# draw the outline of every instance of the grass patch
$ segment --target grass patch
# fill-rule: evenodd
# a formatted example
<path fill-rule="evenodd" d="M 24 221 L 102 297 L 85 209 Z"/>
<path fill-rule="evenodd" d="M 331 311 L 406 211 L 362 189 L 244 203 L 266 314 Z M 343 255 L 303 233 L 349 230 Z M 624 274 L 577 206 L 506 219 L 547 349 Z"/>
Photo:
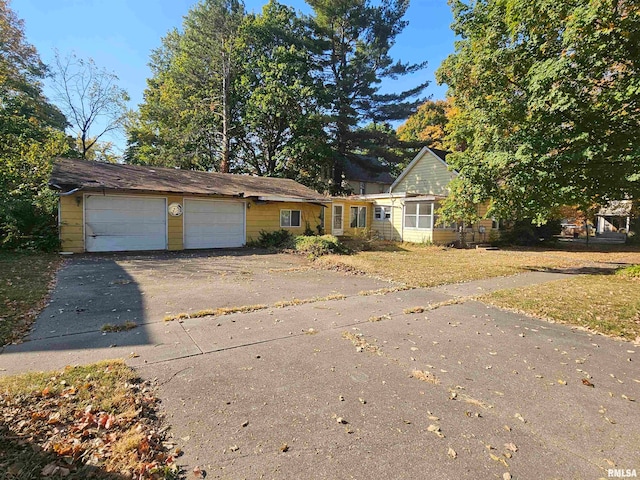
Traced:
<path fill-rule="evenodd" d="M 138 325 L 134 322 L 129 321 L 119 324 L 113 324 L 107 323 L 102 326 L 101 329 L 102 332 L 111 333 L 116 332 L 127 331 L 136 328 Z"/>
<path fill-rule="evenodd" d="M 224 307 L 213 309 L 206 309 L 194 312 L 186 313 L 181 313 L 173 315 L 168 315 L 164 317 L 164 321 L 169 321 L 193 318 L 199 318 L 209 316 L 222 316 L 237 313 L 247 313 L 272 308 L 282 308 L 324 301 L 341 300 L 347 297 L 342 294 L 332 294 L 324 297 L 315 297 L 307 299 L 295 299 L 277 302 L 270 306 L 262 304 L 236 307 Z"/>
<path fill-rule="evenodd" d="M 440 384 L 440 381 L 437 376 L 436 376 L 430 372 L 426 371 L 417 370 L 413 370 L 410 376 L 424 382 L 428 383 L 435 384 L 435 385 Z"/>
<path fill-rule="evenodd" d="M 404 315 L 405 314 L 409 314 L 422 313 L 425 311 L 425 307 L 421 307 L 419 306 L 417 307 L 407 308 L 403 310 Z"/>
<path fill-rule="evenodd" d="M 59 255 L 54 254 L 18 252 L 0 252 L 0 300 L 0 341 L 0 345 L 18 341 L 27 333 L 34 319 L 43 307 L 56 271 L 61 262 Z"/>
<path fill-rule="evenodd" d="M 555 281 L 528 287 L 498 291 L 480 298 L 480 300 L 502 307 L 561 323 L 580 326 L 599 333 L 621 337 L 628 340 L 638 339 L 640 335 L 640 282 L 622 275 L 582 275 L 571 279 Z"/>
<path fill-rule="evenodd" d="M 372 290 L 365 290 L 358 292 L 359 297 L 360 296 L 387 295 L 385 294 L 409 290 L 413 289 L 415 287 L 401 286 L 395 287 L 388 287 Z"/>
<path fill-rule="evenodd" d="M 539 271 L 553 269 L 573 268 L 595 263 L 617 263 L 640 264 L 640 247 L 614 246 L 597 250 L 580 249 L 564 250 L 553 250 L 537 248 L 488 251 L 481 249 L 462 250 L 437 246 L 426 246 L 410 244 L 398 244 L 394 246 L 384 245 L 382 250 L 364 251 L 348 256 L 327 255 L 316 260 L 317 264 L 326 268 L 349 272 L 362 272 L 368 275 L 415 287 L 428 287 L 500 276 L 510 275 L 527 271 Z"/>
<path fill-rule="evenodd" d="M 635 265 L 621 269 L 616 272 L 616 274 L 632 278 L 640 279 L 640 265 Z"/>
<path fill-rule="evenodd" d="M 373 354 L 382 355 L 382 353 L 377 345 L 374 344 L 367 341 L 361 333 L 356 334 L 346 331 L 342 332 L 342 338 L 349 340 L 356 348 L 359 353 L 364 351 Z"/>
<path fill-rule="evenodd" d="M 68 367 L 61 371 L 43 372 L 0 378 L 0 470 L 11 473 L 9 479 L 24 480 L 49 476 L 76 480 L 88 478 L 120 479 L 124 476 L 146 479 L 177 478 L 178 470 L 172 456 L 164 446 L 158 416 L 158 402 L 153 393 L 151 385 L 140 380 L 135 373 L 121 361 L 108 361 L 80 367 Z"/>

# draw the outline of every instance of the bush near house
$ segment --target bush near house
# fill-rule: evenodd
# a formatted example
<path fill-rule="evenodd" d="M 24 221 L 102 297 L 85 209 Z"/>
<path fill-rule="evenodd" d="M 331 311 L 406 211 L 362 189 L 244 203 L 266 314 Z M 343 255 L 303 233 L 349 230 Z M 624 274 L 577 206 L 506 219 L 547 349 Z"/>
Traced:
<path fill-rule="evenodd" d="M 320 236 L 297 236 L 294 241 L 295 249 L 298 252 L 307 254 L 314 258 L 329 254 L 344 254 L 349 253 L 348 249 L 333 235 L 324 235 Z"/>
<path fill-rule="evenodd" d="M 538 245 L 542 243 L 548 243 L 555 240 L 555 236 L 561 234 L 561 227 L 560 220 L 549 220 L 546 224 L 538 226 L 531 223 L 531 220 L 517 220 L 512 226 L 501 233 L 499 243 L 506 245 L 531 246 Z"/>

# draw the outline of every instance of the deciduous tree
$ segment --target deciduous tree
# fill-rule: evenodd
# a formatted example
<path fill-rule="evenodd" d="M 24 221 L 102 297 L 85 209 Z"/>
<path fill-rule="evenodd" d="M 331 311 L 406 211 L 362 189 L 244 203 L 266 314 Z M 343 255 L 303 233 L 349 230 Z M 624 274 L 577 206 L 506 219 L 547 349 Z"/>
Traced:
<path fill-rule="evenodd" d="M 445 60 L 438 72 L 439 81 L 448 84 L 459 114 L 450 134 L 456 144 L 467 148 L 449 156 L 448 160 L 461 174 L 460 181 L 478 193 L 481 200 L 493 198 L 493 213 L 504 217 L 530 218 L 542 223 L 559 204 L 585 207 L 611 199 L 640 196 L 640 144 L 637 133 L 640 128 L 640 52 L 637 39 L 640 35 L 640 4 L 621 0 L 576 0 L 561 2 L 549 0 L 483 0 L 467 4 L 453 0 L 454 30 L 459 37 L 455 53 Z"/>
<path fill-rule="evenodd" d="M 74 53 L 62 58 L 56 51 L 52 86 L 55 92 L 55 100 L 69 120 L 71 129 L 78 140 L 79 152 L 82 159 L 87 159 L 90 155 L 90 150 L 95 147 L 102 137 L 106 134 L 123 128 L 127 113 L 127 104 L 129 97 L 126 91 L 117 85 L 118 79 L 117 75 L 106 70 L 98 67 L 92 59 L 85 60 L 77 57 Z"/>

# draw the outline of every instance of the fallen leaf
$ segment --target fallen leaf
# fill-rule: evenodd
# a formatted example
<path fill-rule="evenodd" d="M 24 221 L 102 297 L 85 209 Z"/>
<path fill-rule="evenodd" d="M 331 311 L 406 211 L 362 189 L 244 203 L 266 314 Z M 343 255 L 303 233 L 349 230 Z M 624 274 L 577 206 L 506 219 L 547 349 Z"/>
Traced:
<path fill-rule="evenodd" d="M 457 456 L 457 452 L 456 454 L 455 450 L 450 447 L 449 447 L 448 451 L 448 455 L 452 458 L 455 459 Z"/>
<path fill-rule="evenodd" d="M 505 443 L 504 445 L 506 449 L 511 451 L 515 453 L 516 452 L 518 451 L 518 447 L 515 444 L 511 443 Z"/>
<path fill-rule="evenodd" d="M 520 415 L 522 414 L 517 413 L 513 416 L 516 418 L 521 421 L 521 422 L 526 423 L 526 420 Z"/>
<path fill-rule="evenodd" d="M 47 464 L 41 471 L 41 476 L 50 476 L 54 474 L 59 468 L 55 462 L 54 462 Z"/>
<path fill-rule="evenodd" d="M 199 466 L 195 466 L 193 469 L 193 473 L 196 478 L 203 478 L 203 471 Z"/>
<path fill-rule="evenodd" d="M 512 478 L 511 474 L 509 472 L 505 472 L 503 475 L 503 480 L 511 480 Z"/>
<path fill-rule="evenodd" d="M 567 385 L 567 382 L 561 379 L 559 379 L 558 378 L 557 383 L 563 385 Z"/>
<path fill-rule="evenodd" d="M 590 387 L 594 387 L 594 384 L 592 383 L 587 379 L 583 378 L 582 381 L 582 383 L 586 386 Z"/>
<path fill-rule="evenodd" d="M 282 443 L 280 447 L 280 451 L 284 453 L 285 451 L 286 453 L 289 449 L 289 447 L 287 443 Z"/>

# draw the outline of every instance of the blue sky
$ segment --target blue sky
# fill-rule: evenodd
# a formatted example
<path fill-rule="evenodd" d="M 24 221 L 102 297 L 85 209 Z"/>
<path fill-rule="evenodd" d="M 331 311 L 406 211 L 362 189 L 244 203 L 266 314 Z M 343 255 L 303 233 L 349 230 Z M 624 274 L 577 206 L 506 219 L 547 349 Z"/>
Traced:
<path fill-rule="evenodd" d="M 142 100 L 142 95 L 150 72 L 147 64 L 151 50 L 160 46 L 162 37 L 170 30 L 181 26 L 183 17 L 196 2 L 195 0 L 12 0 L 10 6 L 24 22 L 27 40 L 35 46 L 45 63 L 52 63 L 54 48 L 64 56 L 73 52 L 80 57 L 92 57 L 97 65 L 115 73 L 120 79 L 120 86 L 127 90 L 131 98 L 130 107 L 135 109 Z M 409 88 L 426 79 L 432 82 L 426 93 L 435 99 L 444 98 L 446 87 L 436 85 L 434 74 L 443 59 L 453 51 L 454 36 L 449 27 L 452 20 L 451 12 L 445 0 L 412 0 L 406 18 L 410 24 L 398 38 L 392 52 L 393 58 L 412 62 L 429 61 L 428 68 L 412 77 L 384 84 L 383 89 L 389 91 L 399 91 Z M 248 11 L 259 11 L 268 0 L 244 0 Z M 279 0 L 283 3 L 308 13 L 310 8 L 301 0 Z M 117 144 L 124 145 L 124 138 L 110 138 Z"/>

